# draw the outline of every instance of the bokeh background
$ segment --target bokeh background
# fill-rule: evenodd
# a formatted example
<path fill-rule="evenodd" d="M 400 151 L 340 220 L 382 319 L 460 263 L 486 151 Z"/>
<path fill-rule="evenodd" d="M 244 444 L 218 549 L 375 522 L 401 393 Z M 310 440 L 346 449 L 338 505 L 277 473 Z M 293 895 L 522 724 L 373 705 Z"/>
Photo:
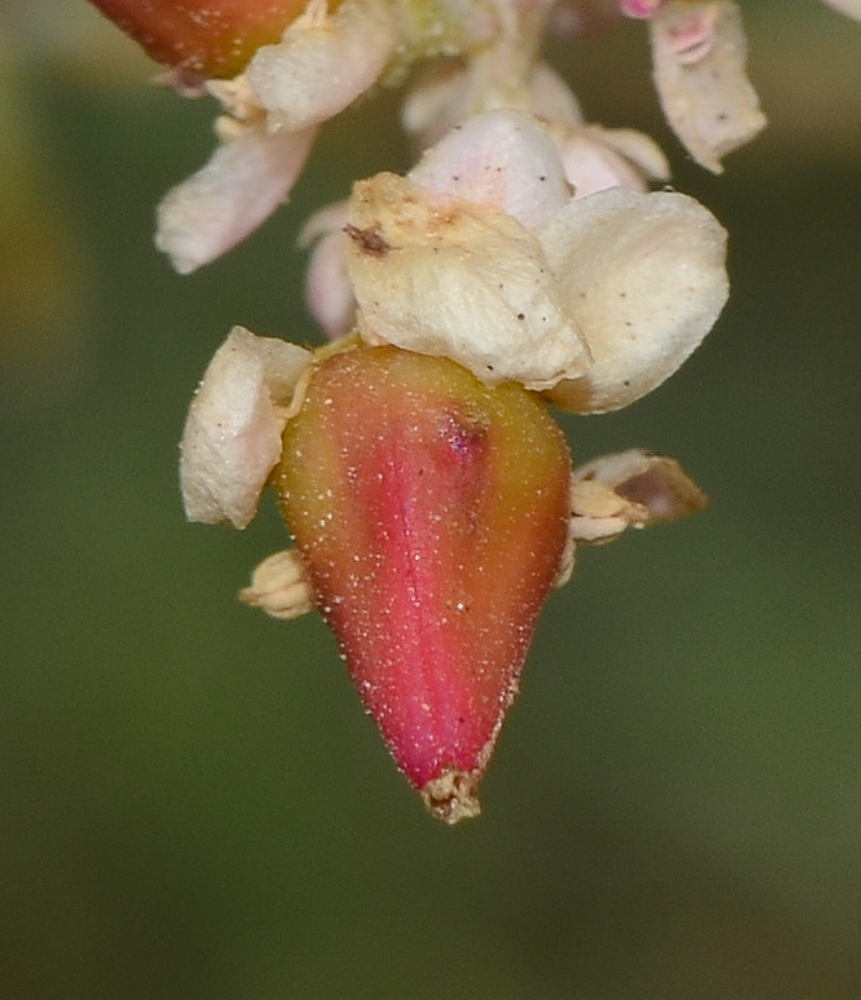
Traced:
<path fill-rule="evenodd" d="M 303 341 L 315 335 L 301 303 L 302 260 L 293 247 L 298 224 L 316 206 L 345 195 L 351 177 L 408 163 L 385 96 L 329 126 L 290 206 L 230 257 L 189 278 L 177 278 L 151 246 L 152 210 L 161 192 L 201 163 L 211 147 L 210 107 L 146 85 L 152 67 L 80 0 L 6 3 L 0 7 L 0 946 L 1 1000 L 737 1000 L 856 1000 L 861 994 L 861 454 L 861 27 L 811 0 L 748 4 L 752 72 L 772 126 L 716 179 L 689 165 L 657 115 L 642 24 L 551 50 L 594 120 L 650 130 L 673 156 L 677 186 L 702 198 L 731 229 L 733 298 L 707 344 L 662 390 L 619 415 L 564 420 L 578 458 L 641 444 L 678 457 L 712 496 L 705 515 L 583 553 L 572 585 L 552 597 L 488 778 L 482 819 L 450 830 L 427 819 L 363 715 L 321 621 L 278 623 L 239 605 L 234 595 L 258 560 L 286 543 L 272 506 L 244 533 L 184 524 L 176 491 L 176 447 L 189 397 L 212 352 L 233 323 Z"/>

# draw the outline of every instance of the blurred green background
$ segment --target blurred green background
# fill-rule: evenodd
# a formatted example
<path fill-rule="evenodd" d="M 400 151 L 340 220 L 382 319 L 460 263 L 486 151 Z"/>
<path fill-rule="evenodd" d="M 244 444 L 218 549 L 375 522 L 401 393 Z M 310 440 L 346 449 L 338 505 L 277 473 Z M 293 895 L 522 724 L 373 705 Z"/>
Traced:
<path fill-rule="evenodd" d="M 552 46 L 593 119 L 656 133 L 675 161 L 675 184 L 706 202 L 730 228 L 733 298 L 707 344 L 661 391 L 618 415 L 564 421 L 579 459 L 640 444 L 678 457 L 712 497 L 702 516 L 582 554 L 572 585 L 552 597 L 484 789 L 482 819 L 450 830 L 427 819 L 359 708 L 332 641 L 317 618 L 278 624 L 235 601 L 254 563 L 286 542 L 271 505 L 246 533 L 184 524 L 176 490 L 176 446 L 192 388 L 232 323 L 300 340 L 314 336 L 301 302 L 302 261 L 293 248 L 298 223 L 317 206 L 345 194 L 351 177 L 408 162 L 392 126 L 393 98 L 373 101 L 328 127 L 291 205 L 229 258 L 182 280 L 151 247 L 152 210 L 162 191 L 200 164 L 210 149 L 210 106 L 145 86 L 151 67 L 81 3 L 6 3 L 0 13 L 0 462 L 0 999 L 5 1000 L 563 1000 L 856 1000 L 861 994 L 861 456 L 858 451 L 861 355 L 861 28 L 810 0 L 750 5 L 751 71 L 773 124 L 753 146 L 731 157 L 721 179 L 689 166 L 657 116 L 642 25 L 632 23 L 587 44 Z"/>

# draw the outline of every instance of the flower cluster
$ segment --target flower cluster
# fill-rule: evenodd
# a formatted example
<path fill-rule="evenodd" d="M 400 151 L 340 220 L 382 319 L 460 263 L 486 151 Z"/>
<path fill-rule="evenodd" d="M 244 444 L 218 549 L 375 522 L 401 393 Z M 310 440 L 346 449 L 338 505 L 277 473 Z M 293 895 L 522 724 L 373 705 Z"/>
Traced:
<path fill-rule="evenodd" d="M 635 449 L 575 467 L 545 404 L 586 415 L 629 406 L 673 374 L 712 328 L 728 296 L 724 229 L 704 207 L 679 192 L 649 189 L 670 175 L 662 151 L 642 133 L 588 124 L 564 80 L 540 59 L 541 40 L 551 23 L 578 25 L 579 0 L 281 0 L 134 4 L 131 0 L 93 0 L 171 68 L 167 79 L 185 93 L 208 92 L 220 102 L 219 145 L 207 165 L 168 194 L 159 207 L 156 242 L 182 274 L 195 270 L 241 241 L 289 195 L 321 125 L 379 82 L 398 84 L 420 63 L 404 96 L 402 122 L 421 152 L 407 176 L 384 173 L 356 182 L 348 199 L 317 212 L 300 237 L 312 250 L 306 290 L 310 310 L 332 342 L 316 352 L 235 327 L 208 367 L 191 407 L 181 447 L 181 484 L 189 519 L 247 526 L 267 485 L 273 486 L 296 546 L 264 561 L 241 597 L 277 617 L 290 618 L 316 607 L 334 631 L 356 688 L 399 766 L 435 816 L 450 823 L 478 812 L 477 788 L 519 677 L 539 611 L 549 590 L 569 579 L 577 546 L 609 541 L 627 529 L 666 521 L 701 509 L 706 499 L 672 460 Z M 718 173 L 723 157 L 758 133 L 765 120 L 745 71 L 745 44 L 739 11 L 733 0 L 624 0 L 605 4 L 607 15 L 649 19 L 657 90 L 668 121 L 694 160 Z M 833 0 L 833 5 L 861 19 L 861 3 Z"/>

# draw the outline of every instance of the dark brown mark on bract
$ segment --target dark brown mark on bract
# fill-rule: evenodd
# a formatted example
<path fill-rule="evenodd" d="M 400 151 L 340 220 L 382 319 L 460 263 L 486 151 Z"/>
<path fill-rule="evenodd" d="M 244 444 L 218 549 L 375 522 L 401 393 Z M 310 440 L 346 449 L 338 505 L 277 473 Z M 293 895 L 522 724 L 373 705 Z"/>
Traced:
<path fill-rule="evenodd" d="M 361 252 L 373 257 L 385 257 L 391 249 L 391 246 L 381 234 L 379 225 L 376 224 L 366 228 L 361 228 L 349 223 L 344 227 L 344 231 L 348 236 L 359 248 Z"/>

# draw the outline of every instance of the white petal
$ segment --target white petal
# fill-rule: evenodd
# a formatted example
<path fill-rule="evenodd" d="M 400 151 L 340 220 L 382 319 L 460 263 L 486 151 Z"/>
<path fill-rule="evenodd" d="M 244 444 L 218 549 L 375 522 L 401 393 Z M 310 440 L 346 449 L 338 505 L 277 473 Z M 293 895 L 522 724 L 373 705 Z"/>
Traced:
<path fill-rule="evenodd" d="M 248 65 L 245 74 L 261 105 L 268 113 L 267 121 L 271 131 L 297 131 L 327 120 L 345 108 L 376 81 L 391 56 L 398 38 L 398 26 L 390 4 L 383 0 L 346 0 L 331 17 L 326 14 L 326 3 L 311 2 L 304 14 L 287 28 L 279 44 L 260 47 Z"/>
<path fill-rule="evenodd" d="M 453 130 L 438 144 L 426 152 L 416 167 L 407 175 L 410 180 L 432 193 L 492 207 L 513 217 L 528 229 L 533 229 L 569 201 L 571 193 L 556 146 L 541 126 L 530 115 L 511 109 L 499 109 L 475 116 Z"/>
<path fill-rule="evenodd" d="M 715 218 L 694 200 L 680 194 L 659 192 L 644 195 L 618 187 L 569 204 L 538 235 L 564 292 L 567 306 L 580 327 L 592 353 L 593 365 L 582 378 L 561 383 L 547 396 L 560 407 L 578 412 L 604 412 L 626 406 L 659 385 L 683 363 L 713 325 L 727 298 L 728 282 L 724 266 L 726 234 Z"/>
<path fill-rule="evenodd" d="M 589 362 L 587 350 L 566 311 L 538 241 L 511 216 L 464 202 L 434 199 L 422 189 L 398 176 L 382 174 L 355 186 L 351 206 L 348 269 L 359 306 L 359 330 L 369 343 L 387 342 L 419 353 L 451 357 L 487 383 L 513 379 L 533 389 L 546 389 L 563 378 L 582 373 Z"/>
<path fill-rule="evenodd" d="M 181 445 L 180 484 L 188 520 L 214 523 L 225 521 L 243 529 L 254 516 L 262 489 L 281 452 L 281 435 L 289 412 L 287 408 L 312 354 L 290 343 L 270 338 L 260 338 L 236 326 L 212 359 L 189 410 Z"/>
<path fill-rule="evenodd" d="M 861 20 L 861 0 L 824 0 L 824 2 L 845 15 L 856 20 Z"/>
<path fill-rule="evenodd" d="M 764 127 L 766 120 L 759 107 L 758 98 L 746 75 L 746 43 L 740 11 L 732 0 L 671 0 L 650 21 L 654 76 L 664 113 L 669 123 L 688 151 L 699 164 L 716 173 L 722 172 L 720 158 L 749 141 Z"/>
<path fill-rule="evenodd" d="M 169 192 L 158 206 L 155 245 L 169 256 L 174 267 L 180 274 L 187 274 L 216 259 L 251 233 L 286 199 L 304 165 L 316 133 L 313 128 L 298 133 L 270 136 L 261 124 L 245 129 L 234 139 L 217 147 L 207 165 Z"/>

